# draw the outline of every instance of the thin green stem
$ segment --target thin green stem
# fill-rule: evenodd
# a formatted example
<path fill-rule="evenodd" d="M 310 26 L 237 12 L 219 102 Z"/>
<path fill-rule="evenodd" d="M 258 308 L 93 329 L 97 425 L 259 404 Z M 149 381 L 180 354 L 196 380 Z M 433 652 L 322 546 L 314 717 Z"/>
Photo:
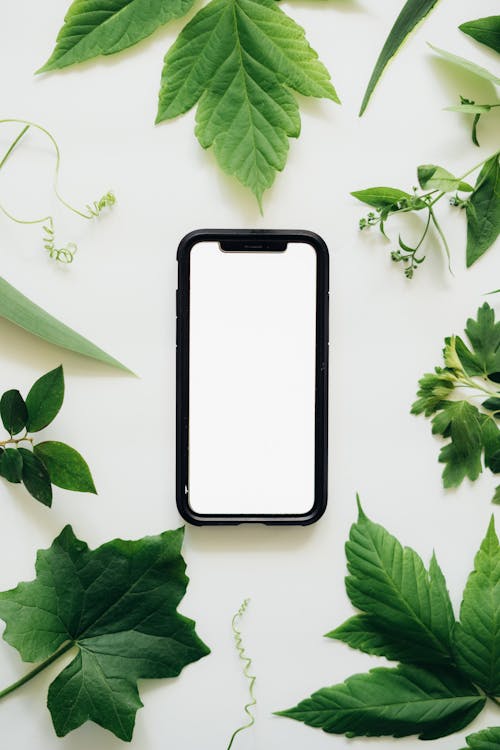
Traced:
<path fill-rule="evenodd" d="M 500 150 L 483 160 L 458 178 L 460 181 L 481 167 L 488 161 L 496 156 L 500 155 Z"/>
<path fill-rule="evenodd" d="M 72 648 L 75 644 L 72 640 L 64 645 L 47 659 L 14 683 L 0 691 L 0 699 L 6 696 L 32 679 L 61 656 Z"/>
<path fill-rule="evenodd" d="M 24 136 L 29 129 L 31 125 L 26 125 L 9 147 L 6 153 L 2 159 L 0 163 L 0 169 L 2 168 L 15 148 L 19 142 Z"/>
<path fill-rule="evenodd" d="M 440 237 L 442 242 L 445 249 L 448 260 L 448 268 L 450 273 L 453 274 L 451 266 L 451 255 L 449 247 L 446 238 L 442 229 L 436 217 L 431 204 L 429 207 L 430 214 L 435 227 Z"/>

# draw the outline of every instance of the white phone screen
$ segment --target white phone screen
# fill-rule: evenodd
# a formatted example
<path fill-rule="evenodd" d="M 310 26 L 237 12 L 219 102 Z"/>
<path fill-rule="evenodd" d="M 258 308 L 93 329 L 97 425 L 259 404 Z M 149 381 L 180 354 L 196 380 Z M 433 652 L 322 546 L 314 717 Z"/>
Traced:
<path fill-rule="evenodd" d="M 313 507 L 315 474 L 316 252 L 308 243 L 289 242 L 285 251 L 222 251 L 218 242 L 200 242 L 191 249 L 190 270 L 189 347 L 189 506 L 197 514 L 304 514 Z"/>

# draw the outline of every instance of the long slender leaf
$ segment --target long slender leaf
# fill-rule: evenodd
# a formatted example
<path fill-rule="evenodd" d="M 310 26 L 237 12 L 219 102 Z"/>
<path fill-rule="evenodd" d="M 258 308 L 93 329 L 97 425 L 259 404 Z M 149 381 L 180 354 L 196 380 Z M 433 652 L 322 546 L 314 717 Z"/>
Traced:
<path fill-rule="evenodd" d="M 99 361 L 127 372 L 133 374 L 127 367 L 66 325 L 52 316 L 25 296 L 0 276 L 0 316 L 19 326 L 50 343 L 82 355 Z"/>
<path fill-rule="evenodd" d="M 377 60 L 367 87 L 361 106 L 359 114 L 361 116 L 364 112 L 381 75 L 391 58 L 395 55 L 406 38 L 420 21 L 426 17 L 438 2 L 438 0 L 407 0 L 402 10 L 396 20 Z"/>

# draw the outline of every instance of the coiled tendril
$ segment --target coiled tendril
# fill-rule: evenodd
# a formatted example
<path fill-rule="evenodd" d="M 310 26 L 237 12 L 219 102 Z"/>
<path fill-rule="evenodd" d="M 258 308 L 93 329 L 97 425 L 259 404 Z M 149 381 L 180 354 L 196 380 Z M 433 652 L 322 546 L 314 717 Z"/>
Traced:
<path fill-rule="evenodd" d="M 244 710 L 249 717 L 249 721 L 235 730 L 231 736 L 227 750 L 231 748 L 236 735 L 246 729 L 251 727 L 255 722 L 255 718 L 250 709 L 257 704 L 254 694 L 254 685 L 257 678 L 249 673 L 252 661 L 246 654 L 242 641 L 242 637 L 240 632 L 237 627 L 237 623 L 241 619 L 247 608 L 250 601 L 249 599 L 245 599 L 237 612 L 232 619 L 232 628 L 235 643 L 240 659 L 244 662 L 243 673 L 245 677 L 249 680 L 249 691 L 250 701 L 245 705 Z"/>

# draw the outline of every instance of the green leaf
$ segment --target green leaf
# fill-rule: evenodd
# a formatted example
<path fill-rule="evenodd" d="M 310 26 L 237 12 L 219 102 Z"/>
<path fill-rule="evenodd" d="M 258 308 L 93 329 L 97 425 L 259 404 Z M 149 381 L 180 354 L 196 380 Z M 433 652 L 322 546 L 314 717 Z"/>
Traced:
<path fill-rule="evenodd" d="M 159 27 L 174 19 L 181 17 L 191 9 L 194 0 L 74 0 L 69 9 L 64 20 L 64 24 L 58 35 L 55 48 L 49 60 L 37 71 L 38 73 L 58 69 L 102 55 L 110 55 L 130 47 L 151 34 Z"/>
<path fill-rule="evenodd" d="M 488 694 L 494 696 L 500 695 L 500 546 L 492 517 L 486 536 L 476 557 L 474 571 L 470 574 L 464 593 L 460 613 L 460 623 L 456 625 L 455 636 L 457 661 L 461 669 L 474 683 L 478 685 Z"/>
<path fill-rule="evenodd" d="M 497 105 L 481 104 L 459 104 L 461 105 L 450 106 L 445 108 L 446 111 L 459 112 L 467 114 L 484 114 L 490 112 L 492 108 Z"/>
<path fill-rule="evenodd" d="M 484 374 L 484 368 L 479 358 L 474 354 L 470 350 L 459 336 L 454 336 L 456 352 L 465 373 L 472 376 Z"/>
<path fill-rule="evenodd" d="M 500 53 L 500 16 L 496 15 L 478 19 L 461 24 L 459 29 L 481 43 Z"/>
<path fill-rule="evenodd" d="M 460 190 L 461 191 L 472 192 L 473 188 L 467 183 L 457 178 L 444 168 L 433 164 L 420 165 L 417 170 L 418 180 L 421 188 L 425 190 L 438 190 L 443 192 L 447 192 Z"/>
<path fill-rule="evenodd" d="M 0 277 L 0 316 L 52 344 L 77 353 L 97 360 L 127 372 L 133 374 L 129 369 L 85 338 L 49 314 L 22 294 L 4 279 Z"/>
<path fill-rule="evenodd" d="M 491 502 L 496 505 L 500 505 L 500 486 L 499 484 L 496 488 Z"/>
<path fill-rule="evenodd" d="M 50 507 L 52 503 L 52 488 L 48 472 L 43 464 L 32 451 L 20 447 L 18 450 L 22 457 L 22 480 L 25 487 L 30 494 L 37 500 L 46 506 Z"/>
<path fill-rule="evenodd" d="M 433 433 L 452 438 L 450 442 L 442 448 L 439 455 L 439 462 L 446 464 L 443 474 L 443 487 L 448 488 L 459 486 L 466 476 L 473 481 L 478 477 L 482 470 L 481 459 L 483 445 L 481 433 L 480 414 L 476 407 L 465 401 L 447 402 L 443 407 L 443 412 L 433 418 Z"/>
<path fill-rule="evenodd" d="M 411 408 L 411 413 L 417 415 L 424 413 L 426 418 L 442 408 L 446 400 L 454 388 L 454 377 L 452 373 L 439 367 L 435 369 L 435 373 L 426 373 L 419 381 L 419 389 L 417 392 L 418 399 L 414 402 Z"/>
<path fill-rule="evenodd" d="M 467 321 L 465 331 L 473 347 L 477 361 L 479 362 L 482 368 L 482 374 L 488 375 L 500 371 L 500 321 L 495 322 L 495 312 L 486 301 L 477 312 L 477 320 L 470 318 Z"/>
<path fill-rule="evenodd" d="M 166 55 L 160 90 L 157 123 L 189 111 L 198 101 L 196 135 L 203 148 L 212 147 L 220 167 L 252 190 L 260 204 L 263 193 L 272 185 L 276 172 L 285 168 L 289 137 L 298 137 L 300 130 L 300 117 L 297 103 L 290 89 L 306 96 L 323 97 L 339 102 L 327 71 L 307 42 L 303 29 L 284 13 L 274 0 L 212 0 L 188 23 Z"/>
<path fill-rule="evenodd" d="M 49 659 L 72 648 L 77 654 L 49 686 L 48 705 L 57 735 L 64 736 L 90 719 L 128 742 L 132 737 L 136 712 L 142 705 L 137 686 L 137 679 L 175 677 L 188 665 L 210 652 L 196 634 L 193 621 L 177 613 L 177 607 L 185 593 L 188 581 L 181 552 L 183 529 L 133 541 L 113 540 L 92 551 L 74 535 L 71 527 L 67 525 L 48 550 L 38 551 L 36 566 L 37 579 L 0 594 L 0 616 L 7 623 L 3 638 L 18 651 L 24 661 L 35 662 Z"/>
<path fill-rule="evenodd" d="M 0 456 L 0 475 L 12 483 L 20 483 L 22 478 L 22 472 L 23 462 L 22 457 L 18 449 L 14 448 L 5 448 Z"/>
<path fill-rule="evenodd" d="M 439 671 L 431 672 L 412 666 L 401 665 L 395 669 L 376 668 L 365 674 L 353 675 L 342 684 L 321 689 L 295 707 L 276 714 L 303 722 L 309 726 L 318 727 L 329 733 L 345 734 L 349 737 L 368 736 L 388 736 L 401 737 L 418 734 L 420 739 L 434 739 L 458 731 L 469 724 L 485 706 L 485 700 L 470 683 L 458 676 Z"/>
<path fill-rule="evenodd" d="M 444 579 L 435 558 L 428 573 L 421 559 L 414 550 L 403 546 L 381 526 L 372 522 L 361 510 L 358 521 L 352 526 L 346 548 L 349 575 L 346 579 L 346 591 L 353 605 L 368 616 L 370 640 L 362 650 L 409 663 L 440 665 L 448 665 L 453 661 L 451 640 L 454 618 Z M 352 625 L 345 631 L 345 626 L 329 635 L 344 640 L 356 647 Z M 379 638 L 378 642 L 373 642 L 374 630 Z M 354 628 L 359 630 L 361 622 L 357 621 Z M 385 651 L 384 644 L 389 645 Z"/>
<path fill-rule="evenodd" d="M 17 390 L 10 390 L 2 394 L 0 401 L 0 415 L 4 426 L 11 436 L 17 434 L 23 430 L 27 424 L 28 414 L 26 405 L 19 391 Z"/>
<path fill-rule="evenodd" d="M 500 746 L 500 727 L 492 727 L 466 737 L 466 740 L 468 747 L 462 750 L 497 750 Z"/>
<path fill-rule="evenodd" d="M 385 187 L 374 187 L 367 189 L 351 192 L 351 195 L 360 201 L 379 210 L 395 207 L 402 202 L 405 203 L 412 200 L 413 196 L 406 192 L 395 188 Z"/>
<path fill-rule="evenodd" d="M 50 424 L 58 413 L 62 405 L 64 397 L 64 378 L 62 366 L 59 366 L 38 379 L 29 391 L 26 401 L 29 417 L 27 427 L 30 432 L 37 432 Z"/>
<path fill-rule="evenodd" d="M 489 71 L 473 62 L 466 59 L 460 56 L 455 55 L 433 45 L 428 42 L 428 46 L 444 59 L 460 67 L 460 68 L 478 76 L 496 85 L 500 85 L 500 79 Z"/>
<path fill-rule="evenodd" d="M 467 238 L 466 261 L 468 268 L 479 259 L 491 246 L 495 241 L 500 233 L 500 154 L 496 154 L 486 162 L 478 176 L 474 191 L 466 204 L 467 226 Z"/>
<path fill-rule="evenodd" d="M 76 491 L 97 494 L 95 486 L 88 466 L 84 459 L 76 450 L 61 442 L 47 441 L 34 445 L 34 453 L 46 467 L 52 483 L 60 488 Z"/>
<path fill-rule="evenodd" d="M 416 26 L 420 22 L 427 16 L 439 0 L 407 0 L 396 20 L 383 47 L 377 60 L 367 87 L 361 106 L 359 114 L 361 116 L 364 112 L 375 88 L 385 68 L 390 60 L 397 52 L 404 41 Z"/>
<path fill-rule="evenodd" d="M 490 416 L 482 415 L 481 430 L 485 456 L 485 466 L 490 469 L 493 473 L 500 473 L 500 430 L 495 422 Z"/>

